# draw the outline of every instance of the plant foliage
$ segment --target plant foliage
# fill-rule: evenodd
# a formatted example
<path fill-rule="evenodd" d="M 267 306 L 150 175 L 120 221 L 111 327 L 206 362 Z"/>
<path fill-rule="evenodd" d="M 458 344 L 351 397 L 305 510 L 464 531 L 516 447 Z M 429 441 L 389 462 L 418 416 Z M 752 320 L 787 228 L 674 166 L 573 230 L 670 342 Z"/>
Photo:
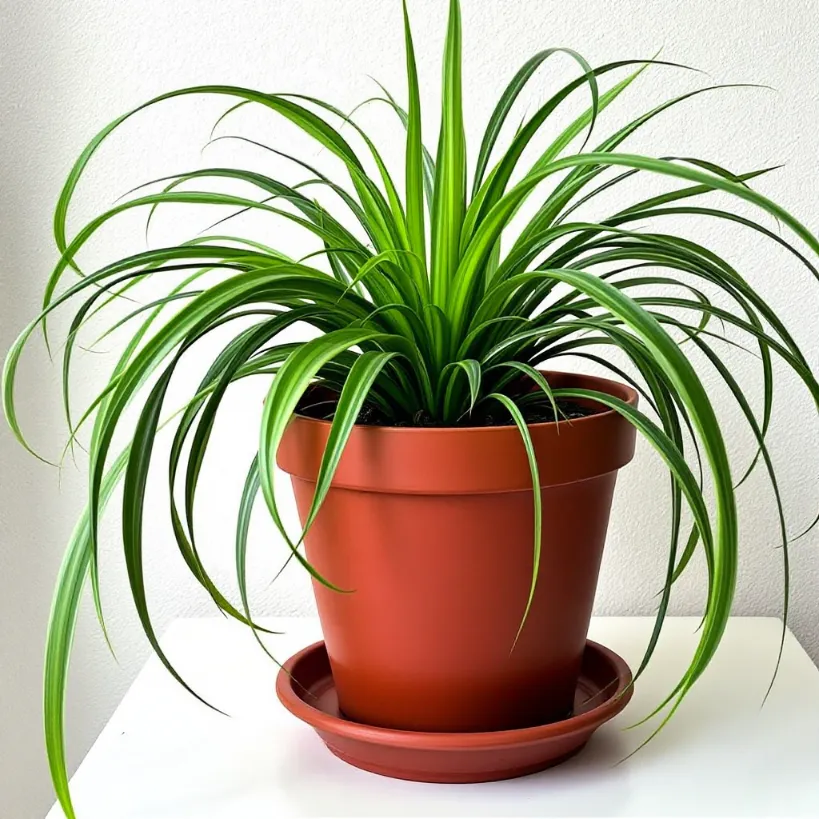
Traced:
<path fill-rule="evenodd" d="M 774 359 L 782 359 L 819 401 L 819 385 L 798 345 L 767 302 L 726 259 L 699 243 L 662 231 L 665 216 L 693 215 L 735 224 L 787 249 L 815 276 L 819 242 L 803 224 L 748 184 L 766 170 L 737 174 L 703 159 L 636 155 L 621 150 L 629 136 L 658 115 L 720 85 L 697 89 L 653 108 L 597 143 L 592 135 L 596 120 L 650 65 L 672 66 L 657 59 L 616 61 L 594 68 L 573 50 L 549 49 L 536 54 L 514 75 L 491 114 L 471 174 L 467 160 L 462 99 L 460 7 L 451 0 L 444 57 L 441 127 L 434 159 L 422 142 L 421 102 L 410 23 L 404 8 L 408 103 L 405 109 L 386 90 L 380 99 L 403 124 L 406 136 L 403 189 L 364 130 L 332 105 L 310 97 L 227 86 L 200 86 L 167 93 L 116 119 L 94 138 L 73 166 L 57 203 L 53 229 L 60 257 L 46 284 L 42 310 L 15 342 L 5 362 L 3 394 L 7 423 L 27 448 L 15 409 L 14 384 L 20 355 L 33 333 L 69 301 L 76 307 L 62 351 L 65 410 L 72 443 L 80 429 L 90 424 L 88 505 L 70 541 L 58 580 L 48 632 L 44 686 L 47 750 L 57 795 L 68 817 L 74 817 L 65 766 L 63 711 L 70 649 L 83 585 L 88 576 L 102 623 L 98 576 L 99 521 L 111 493 L 122 482 L 122 541 L 131 591 L 148 641 L 169 670 L 186 688 L 157 641 L 147 606 L 143 573 L 143 507 L 149 468 L 173 373 L 201 340 L 218 327 L 241 327 L 213 360 L 195 395 L 175 414 L 168 477 L 174 537 L 188 568 L 223 612 L 253 628 L 244 576 L 249 516 L 259 493 L 297 561 L 320 582 L 330 585 L 308 562 L 282 523 L 274 486 L 274 458 L 287 425 L 308 387 L 320 380 L 339 396 L 305 532 L 316 517 L 359 411 L 371 404 L 392 422 L 408 423 L 420 413 L 441 424 L 462 423 L 479 403 L 500 403 L 520 430 L 536 481 L 538 472 L 523 413 L 528 399 L 510 388 L 527 377 L 552 400 L 589 397 L 625 415 L 669 467 L 672 522 L 666 579 L 641 673 L 656 646 L 674 583 L 699 547 L 707 561 L 708 593 L 698 647 L 684 676 L 654 714 L 669 717 L 715 655 L 731 609 L 738 564 L 736 486 L 715 408 L 688 355 L 695 352 L 724 381 L 751 429 L 769 477 L 779 513 L 788 615 L 788 538 L 775 474 L 765 442 L 772 411 Z M 309 175 L 303 184 L 289 185 L 250 169 L 206 168 L 147 183 L 69 237 L 65 223 L 75 191 L 99 146 L 132 116 L 162 101 L 202 94 L 222 96 L 236 109 L 251 104 L 283 117 L 344 166 L 345 180 L 334 180 L 298 158 L 289 158 Z M 259 445 L 242 494 L 235 546 L 241 605 L 232 604 L 213 583 L 198 554 L 192 520 L 197 484 L 217 412 L 232 384 L 250 376 L 271 382 L 261 419 Z M 246 237 L 220 232 L 122 257 L 94 271 L 81 270 L 77 255 L 107 222 L 131 210 L 153 211 L 175 204 L 256 210 L 313 234 L 318 252 L 301 261 Z M 165 293 L 115 322 L 134 328 L 105 388 L 78 419 L 69 402 L 72 353 L 85 322 L 135 294 L 150 280 Z M 551 390 L 536 368 L 568 353 L 585 357 L 637 385 L 653 417 L 604 394 L 578 389 Z M 579 75 L 527 116 L 507 143 L 500 140 L 516 100 L 541 66 L 561 52 L 577 64 Z M 763 407 L 755 411 L 719 354 L 723 326 L 749 338 L 761 361 Z M 592 222 L 579 216 L 584 204 L 637 174 L 656 176 L 679 185 Z M 590 106 L 554 138 L 533 162 L 522 162 L 555 111 L 584 93 Z M 701 203 L 712 192 L 724 192 L 772 216 L 794 236 L 790 239 L 739 213 Z M 127 449 L 113 458 L 113 436 L 131 405 L 140 408 Z M 278 336 L 297 322 L 316 327 L 317 337 L 304 343 L 282 342 Z M 547 193 L 512 239 L 508 226 L 536 191 Z M 259 194 L 245 197 L 209 191 L 219 180 L 241 181 Z M 540 497 L 535 491 L 534 567 L 538 564 L 541 536 Z M 308 195 L 310 186 L 322 188 L 335 198 L 332 210 Z M 634 366 L 630 375 L 616 364 L 615 350 Z M 205 272 L 219 277 L 215 284 L 197 286 Z M 699 476 L 687 465 L 693 454 L 702 463 Z M 682 532 L 686 506 L 693 522 L 689 534 Z M 731 306 L 721 307 L 707 294 L 718 292 Z"/>

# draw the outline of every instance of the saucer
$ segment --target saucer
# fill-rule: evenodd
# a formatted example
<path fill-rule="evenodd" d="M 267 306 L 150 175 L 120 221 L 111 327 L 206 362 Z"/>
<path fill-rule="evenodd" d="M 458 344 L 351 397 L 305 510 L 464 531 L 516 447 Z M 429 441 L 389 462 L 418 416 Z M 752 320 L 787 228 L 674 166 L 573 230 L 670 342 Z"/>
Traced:
<path fill-rule="evenodd" d="M 487 732 L 447 733 L 406 731 L 367 725 L 350 720 L 340 711 L 325 644 L 318 642 L 302 650 L 288 660 L 278 674 L 276 687 L 279 699 L 290 712 L 315 729 L 332 753 L 355 767 L 386 776 L 407 780 L 443 783 L 469 783 L 501 780 L 534 773 L 562 762 L 581 750 L 596 729 L 615 716 L 626 706 L 632 695 L 632 675 L 625 661 L 614 652 L 592 641 L 587 641 L 572 716 L 561 721 L 518 729 Z"/>

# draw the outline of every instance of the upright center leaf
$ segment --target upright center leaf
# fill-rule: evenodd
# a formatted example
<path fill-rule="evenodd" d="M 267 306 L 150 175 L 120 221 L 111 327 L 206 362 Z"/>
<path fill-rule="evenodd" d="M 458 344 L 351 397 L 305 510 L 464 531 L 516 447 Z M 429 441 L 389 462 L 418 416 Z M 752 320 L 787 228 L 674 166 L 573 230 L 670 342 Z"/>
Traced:
<path fill-rule="evenodd" d="M 441 130 L 438 145 L 432 216 L 432 241 L 431 278 L 433 302 L 444 309 L 459 259 L 460 236 L 465 208 L 466 190 L 466 150 L 463 120 L 461 62 L 461 29 L 460 6 L 458 0 L 451 1 L 444 56 Z"/>

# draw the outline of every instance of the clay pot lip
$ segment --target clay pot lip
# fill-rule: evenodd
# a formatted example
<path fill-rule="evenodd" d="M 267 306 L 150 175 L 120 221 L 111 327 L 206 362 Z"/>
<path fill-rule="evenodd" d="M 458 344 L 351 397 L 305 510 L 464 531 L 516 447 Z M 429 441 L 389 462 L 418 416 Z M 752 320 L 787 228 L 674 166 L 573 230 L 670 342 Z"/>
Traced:
<path fill-rule="evenodd" d="M 513 425 L 480 426 L 404 427 L 366 424 L 362 425 L 356 424 L 354 428 L 358 434 L 374 435 L 379 434 L 458 434 L 471 435 L 482 434 L 486 435 L 501 434 L 517 427 Z M 639 399 L 637 391 L 630 386 L 621 382 L 599 376 L 562 371 L 538 370 L 545 376 L 553 375 L 573 377 L 598 382 L 602 391 L 608 392 L 601 387 L 611 386 L 615 389 L 610 394 L 623 400 L 632 407 L 636 407 Z M 556 427 L 560 424 L 569 425 L 573 427 L 612 417 L 618 414 L 615 409 L 607 409 L 594 414 L 562 421 L 539 422 L 527 425 L 530 430 L 547 429 Z M 306 423 L 319 427 L 331 428 L 331 421 L 324 420 L 294 413 L 294 419 L 301 423 Z"/>
<path fill-rule="evenodd" d="M 322 640 L 304 648 L 284 663 L 277 676 L 276 689 L 279 700 L 292 713 L 317 731 L 371 743 L 411 749 L 464 751 L 526 745 L 592 731 L 612 718 L 625 708 L 633 694 L 633 677 L 628 664 L 617 653 L 594 641 L 587 639 L 586 646 L 605 660 L 616 672 L 617 690 L 598 706 L 562 721 L 518 729 L 477 732 L 428 732 L 386 728 L 368 725 L 338 718 L 308 704 L 294 690 L 292 672 L 296 665 L 313 652 L 326 650 Z"/>

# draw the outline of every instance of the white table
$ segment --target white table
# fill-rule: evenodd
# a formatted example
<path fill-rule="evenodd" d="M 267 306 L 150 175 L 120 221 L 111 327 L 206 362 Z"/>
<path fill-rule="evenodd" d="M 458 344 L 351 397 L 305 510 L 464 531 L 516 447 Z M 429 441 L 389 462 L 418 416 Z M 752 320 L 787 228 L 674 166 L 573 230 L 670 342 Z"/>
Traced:
<path fill-rule="evenodd" d="M 181 672 L 206 699 L 233 715 L 229 719 L 205 708 L 180 689 L 154 657 L 150 659 L 73 778 L 72 785 L 79 819 L 266 819 L 301 816 L 819 816 L 819 673 L 792 635 L 788 635 L 779 677 L 765 707 L 760 709 L 773 666 L 781 625 L 774 618 L 736 618 L 731 621 L 720 654 L 672 721 L 651 744 L 622 765 L 615 765 L 646 736 L 644 729 L 624 730 L 658 703 L 683 670 L 695 644 L 697 618 L 671 618 L 649 671 L 639 682 L 631 705 L 614 721 L 600 730 L 581 754 L 560 767 L 521 779 L 474 785 L 438 785 L 392 780 L 351 768 L 331 755 L 312 731 L 284 710 L 273 692 L 276 670 L 244 627 L 223 619 L 178 620 L 168 630 L 162 643 Z M 596 618 L 590 636 L 620 652 L 632 665 L 638 663 L 651 628 L 650 618 Z M 268 640 L 281 660 L 321 636 L 318 623 L 312 619 L 278 618 L 264 623 L 288 633 Z M 47 817 L 63 817 L 56 806 Z"/>

